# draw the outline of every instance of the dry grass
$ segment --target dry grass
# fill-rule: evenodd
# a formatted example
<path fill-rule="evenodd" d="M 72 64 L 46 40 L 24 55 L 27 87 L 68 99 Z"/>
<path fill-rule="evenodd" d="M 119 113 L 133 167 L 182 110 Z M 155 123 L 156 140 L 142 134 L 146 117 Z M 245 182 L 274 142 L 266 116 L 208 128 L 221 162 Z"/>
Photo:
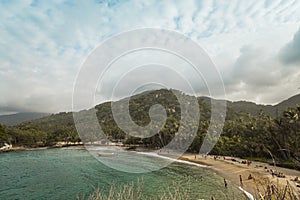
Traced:
<path fill-rule="evenodd" d="M 134 182 L 117 187 L 113 184 L 110 188 L 108 194 L 102 191 L 98 188 L 95 192 L 88 197 L 88 200 L 190 200 L 195 199 L 190 196 L 189 190 L 190 189 L 181 187 L 180 184 L 173 183 L 164 193 L 160 194 L 155 194 L 158 196 L 156 197 L 146 197 L 142 195 L 142 193 L 143 181 L 138 181 L 135 185 Z M 231 200 L 232 198 L 228 197 L 225 193 L 222 199 L 223 200 Z M 212 196 L 209 198 L 212 200 L 220 200 Z M 233 198 L 233 199 L 237 199 L 234 196 L 233 194 Z M 199 200 L 203 200 L 200 197 Z M 247 199 L 245 198 L 241 198 L 245 200 Z M 155 191 L 152 192 L 155 193 Z"/>
<path fill-rule="evenodd" d="M 87 199 L 90 200 L 140 200 L 142 199 L 141 190 L 142 184 L 137 183 L 137 186 L 135 186 L 133 182 L 132 183 L 124 185 L 118 188 L 114 185 L 115 184 L 111 185 L 110 190 L 108 194 L 103 193 L 99 188 Z"/>
<path fill-rule="evenodd" d="M 112 184 L 110 188 L 109 192 L 105 192 L 98 188 L 95 192 L 88 197 L 88 200 L 189 200 L 193 199 L 190 195 L 188 188 L 184 188 L 180 186 L 180 184 L 173 183 L 163 194 L 157 194 L 157 197 L 146 197 L 142 195 L 143 181 L 138 180 L 136 184 L 133 182 L 119 186 Z M 291 186 L 288 182 L 284 187 L 278 183 L 274 184 L 267 179 L 262 179 L 258 180 L 254 180 L 256 187 L 256 192 L 254 196 L 256 200 L 297 200 L 299 199 Z M 234 195 L 230 197 L 224 194 L 224 197 L 221 199 L 235 199 Z M 220 200 L 212 196 L 211 195 L 211 200 Z M 245 197 L 241 199 L 247 199 Z"/>
<path fill-rule="evenodd" d="M 138 181 L 135 185 L 134 182 L 117 187 L 113 184 L 112 186 L 111 184 L 110 190 L 108 194 L 106 194 L 103 192 L 98 188 L 94 193 L 89 196 L 88 200 L 146 200 L 144 199 L 151 200 L 184 200 L 191 199 L 188 194 L 188 191 L 178 186 L 173 185 L 173 186 L 168 188 L 168 189 L 165 193 L 160 195 L 160 197 L 150 198 L 152 197 L 145 198 L 142 194 L 143 181 Z"/>
<path fill-rule="evenodd" d="M 254 180 L 256 185 L 257 193 L 256 192 L 255 197 L 256 199 L 267 200 L 297 200 L 299 199 L 296 194 L 296 192 L 291 185 L 287 181 L 286 185 L 283 186 L 279 184 L 280 183 L 275 184 L 271 182 L 267 179 L 262 179 L 264 180 Z"/>

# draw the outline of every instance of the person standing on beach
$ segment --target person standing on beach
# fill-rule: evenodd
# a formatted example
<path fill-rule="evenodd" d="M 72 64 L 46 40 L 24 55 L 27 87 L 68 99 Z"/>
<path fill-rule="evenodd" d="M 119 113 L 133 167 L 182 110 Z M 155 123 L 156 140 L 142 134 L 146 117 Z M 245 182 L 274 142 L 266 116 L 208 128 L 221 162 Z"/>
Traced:
<path fill-rule="evenodd" d="M 243 187 L 243 182 L 241 174 L 240 176 L 239 174 L 240 182 L 241 187 Z"/>
<path fill-rule="evenodd" d="M 226 189 L 227 187 L 227 182 L 225 178 L 224 179 L 224 185 Z"/>

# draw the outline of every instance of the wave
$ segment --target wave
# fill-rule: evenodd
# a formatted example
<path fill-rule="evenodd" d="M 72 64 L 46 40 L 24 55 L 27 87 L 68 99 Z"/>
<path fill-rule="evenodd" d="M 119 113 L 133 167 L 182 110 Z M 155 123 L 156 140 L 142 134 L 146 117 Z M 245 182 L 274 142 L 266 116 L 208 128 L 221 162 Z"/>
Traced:
<path fill-rule="evenodd" d="M 239 188 L 249 200 L 255 200 L 253 195 L 242 188 L 240 186 Z"/>
<path fill-rule="evenodd" d="M 192 165 L 204 168 L 212 168 L 209 166 L 200 164 L 189 161 L 174 159 L 176 158 L 171 158 L 166 156 L 160 155 L 156 153 L 152 152 L 136 152 L 136 153 L 149 156 L 158 157 L 164 159 L 165 159 L 176 162 Z M 238 187 L 249 200 L 255 200 L 254 196 L 253 195 L 242 188 L 240 187 Z"/>
<path fill-rule="evenodd" d="M 151 152 L 136 152 L 136 153 L 144 155 L 153 156 L 151 157 L 156 157 L 168 160 L 175 162 L 187 164 L 196 166 L 204 168 L 210 168 L 210 166 L 204 165 L 197 163 L 192 162 L 183 160 L 180 160 L 166 156 L 161 155 L 157 153 Z"/>

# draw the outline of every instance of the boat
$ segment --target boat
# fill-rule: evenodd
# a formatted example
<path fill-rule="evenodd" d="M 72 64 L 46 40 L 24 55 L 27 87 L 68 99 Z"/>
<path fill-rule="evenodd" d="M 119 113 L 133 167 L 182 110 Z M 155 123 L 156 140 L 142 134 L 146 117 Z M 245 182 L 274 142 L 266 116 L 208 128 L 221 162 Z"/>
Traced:
<path fill-rule="evenodd" d="M 105 157 L 110 157 L 117 156 L 117 154 L 115 153 L 98 153 L 98 156 Z"/>

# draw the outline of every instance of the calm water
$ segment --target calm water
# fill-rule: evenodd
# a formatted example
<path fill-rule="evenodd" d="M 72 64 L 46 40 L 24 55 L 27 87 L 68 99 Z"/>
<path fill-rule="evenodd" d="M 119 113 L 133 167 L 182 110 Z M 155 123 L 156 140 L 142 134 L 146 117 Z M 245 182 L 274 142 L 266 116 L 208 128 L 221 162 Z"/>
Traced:
<path fill-rule="evenodd" d="M 209 170 L 200 167 L 179 163 L 174 163 L 165 168 L 155 172 L 140 174 L 134 174 L 117 171 L 106 166 L 90 155 L 88 151 L 77 149 L 52 149 L 48 150 L 44 150 L 22 151 L 0 154 L 0 199 L 76 199 L 78 196 L 81 199 L 87 198 L 95 189 L 99 187 L 104 191 L 108 191 L 112 183 L 119 185 L 143 179 L 143 195 L 150 197 L 156 196 L 167 190 L 171 185 L 175 184 L 187 189 L 192 195 L 193 199 L 209 199 L 211 194 L 220 199 L 226 199 L 226 195 L 232 199 L 233 195 L 236 199 L 240 199 L 241 194 L 238 189 L 230 185 L 228 189 L 224 189 L 223 179 Z M 150 161 L 155 158 L 149 157 Z"/>

